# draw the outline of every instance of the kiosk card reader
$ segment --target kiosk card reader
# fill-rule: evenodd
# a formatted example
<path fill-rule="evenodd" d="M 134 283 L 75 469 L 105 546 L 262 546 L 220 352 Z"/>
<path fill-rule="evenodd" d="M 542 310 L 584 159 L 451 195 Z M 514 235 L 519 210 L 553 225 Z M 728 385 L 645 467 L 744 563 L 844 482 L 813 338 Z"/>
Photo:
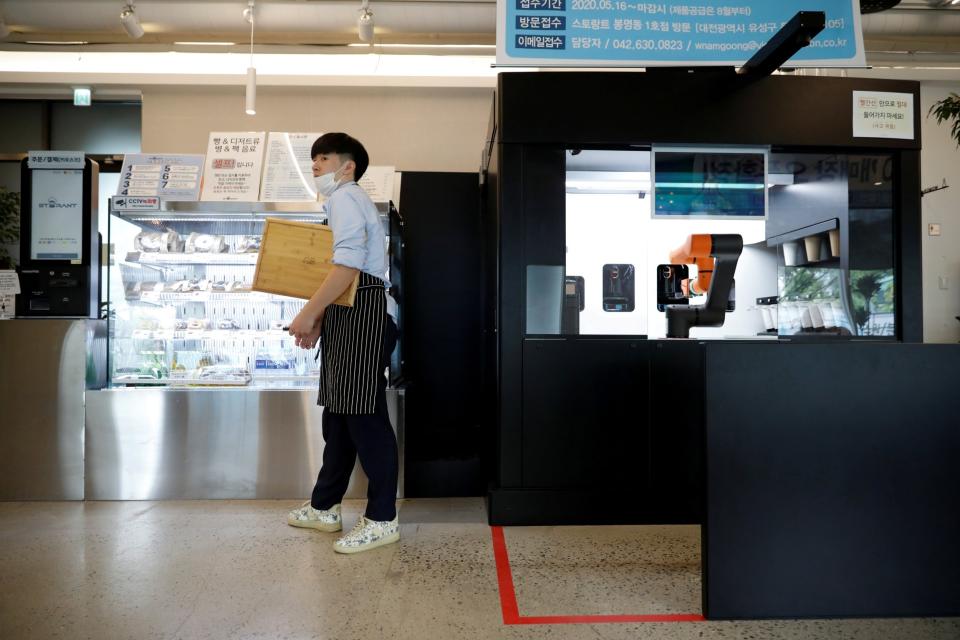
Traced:
<path fill-rule="evenodd" d="M 21 251 L 20 272 L 21 292 L 17 300 L 17 317 L 99 317 L 100 295 L 100 241 L 98 231 L 98 164 L 80 152 L 34 151 L 21 162 Z"/>

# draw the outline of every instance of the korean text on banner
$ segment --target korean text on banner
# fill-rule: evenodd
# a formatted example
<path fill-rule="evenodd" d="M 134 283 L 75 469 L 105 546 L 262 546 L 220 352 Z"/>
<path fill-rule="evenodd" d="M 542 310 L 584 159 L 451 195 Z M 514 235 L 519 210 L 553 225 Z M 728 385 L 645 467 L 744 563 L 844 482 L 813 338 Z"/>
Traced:
<path fill-rule="evenodd" d="M 270 132 L 267 140 L 266 160 L 261 187 L 261 200 L 269 202 L 304 201 L 317 201 L 317 195 L 313 182 L 311 150 L 314 141 L 322 135 L 321 133 L 302 133 Z"/>
<path fill-rule="evenodd" d="M 211 132 L 209 139 L 204 174 L 201 200 L 206 201 L 226 201 L 255 202 L 259 200 L 259 194 L 266 136 L 266 132 Z"/>
<path fill-rule="evenodd" d="M 754 54 L 799 11 L 825 11 L 826 27 L 810 44 L 791 58 L 789 65 L 797 67 L 862 67 L 866 65 L 858 0 L 676 0 L 656 2 L 640 2 L 617 0 L 498 0 L 497 47 L 497 64 L 529 66 L 740 66 Z"/>

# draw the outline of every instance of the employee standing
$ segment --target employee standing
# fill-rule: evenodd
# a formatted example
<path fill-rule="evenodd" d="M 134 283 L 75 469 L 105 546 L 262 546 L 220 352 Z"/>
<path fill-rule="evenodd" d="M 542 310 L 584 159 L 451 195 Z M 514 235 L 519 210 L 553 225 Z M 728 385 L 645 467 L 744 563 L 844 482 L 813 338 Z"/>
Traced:
<path fill-rule="evenodd" d="M 298 347 L 309 349 L 321 344 L 320 385 L 318 403 L 323 406 L 322 431 L 325 442 L 322 465 L 310 501 L 288 514 L 288 525 L 338 532 L 342 529 L 340 504 L 348 484 L 357 456 L 369 481 L 366 511 L 352 531 L 336 540 L 334 550 L 341 553 L 355 553 L 399 541 L 399 528 L 395 502 L 398 477 L 398 455 L 396 438 L 387 413 L 385 370 L 397 339 L 392 300 L 387 294 L 387 263 L 385 233 L 375 205 L 357 182 L 368 168 L 369 156 L 361 143 L 345 133 L 327 133 L 316 140 L 312 146 L 313 172 L 317 190 L 327 198 L 325 204 L 328 222 L 333 232 L 333 269 L 288 328 Z M 354 306 L 350 307 L 332 304 L 360 274 Z"/>

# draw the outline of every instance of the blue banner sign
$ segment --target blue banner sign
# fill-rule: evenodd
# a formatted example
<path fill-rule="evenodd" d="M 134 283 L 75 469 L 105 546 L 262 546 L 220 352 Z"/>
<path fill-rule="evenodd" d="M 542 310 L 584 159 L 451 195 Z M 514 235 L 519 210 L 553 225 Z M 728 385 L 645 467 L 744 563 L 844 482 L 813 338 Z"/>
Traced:
<path fill-rule="evenodd" d="M 844 67 L 865 67 L 859 0 L 675 0 L 668 2 L 640 2 L 632 0 L 498 0 L 497 64 L 505 65 L 538 66 L 671 66 L 742 65 L 799 11 L 825 11 L 826 27 L 812 42 L 789 61 L 789 66 Z"/>

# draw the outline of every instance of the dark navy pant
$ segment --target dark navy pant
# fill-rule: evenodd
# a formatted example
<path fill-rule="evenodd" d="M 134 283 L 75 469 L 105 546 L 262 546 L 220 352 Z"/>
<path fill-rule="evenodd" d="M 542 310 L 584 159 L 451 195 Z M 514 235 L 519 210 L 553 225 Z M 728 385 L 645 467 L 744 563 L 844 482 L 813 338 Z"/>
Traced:
<path fill-rule="evenodd" d="M 328 509 L 342 501 L 358 456 L 368 480 L 368 501 L 365 514 L 368 519 L 388 522 L 396 517 L 396 499 L 398 480 L 398 450 L 396 437 L 388 416 L 386 402 L 386 378 L 379 381 L 375 413 L 366 415 L 337 414 L 324 407 L 322 419 L 322 432 L 325 442 L 322 465 L 311 498 L 311 505 L 316 509 Z M 381 370 L 386 368 L 397 339 L 396 325 L 390 320 L 384 333 L 384 344 Z"/>

